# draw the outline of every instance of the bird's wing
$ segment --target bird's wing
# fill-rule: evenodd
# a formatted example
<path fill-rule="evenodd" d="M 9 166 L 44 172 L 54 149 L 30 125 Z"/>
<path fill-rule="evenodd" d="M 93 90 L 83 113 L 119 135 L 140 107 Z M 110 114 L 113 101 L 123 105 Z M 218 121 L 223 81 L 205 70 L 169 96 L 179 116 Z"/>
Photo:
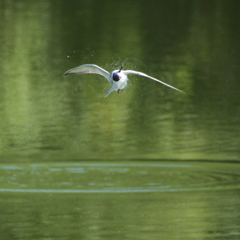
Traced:
<path fill-rule="evenodd" d="M 141 72 L 136 71 L 132 70 L 124 70 L 123 72 L 126 74 L 135 74 L 145 77 L 149 78 L 160 83 L 169 87 L 173 89 L 184 93 L 184 92 L 170 85 L 163 82 L 148 75 Z"/>
<path fill-rule="evenodd" d="M 111 83 L 110 74 L 109 72 L 98 66 L 93 64 L 84 64 L 69 70 L 68 71 L 64 73 L 64 77 L 65 75 L 82 74 L 98 74 L 103 76 L 104 77 Z"/>

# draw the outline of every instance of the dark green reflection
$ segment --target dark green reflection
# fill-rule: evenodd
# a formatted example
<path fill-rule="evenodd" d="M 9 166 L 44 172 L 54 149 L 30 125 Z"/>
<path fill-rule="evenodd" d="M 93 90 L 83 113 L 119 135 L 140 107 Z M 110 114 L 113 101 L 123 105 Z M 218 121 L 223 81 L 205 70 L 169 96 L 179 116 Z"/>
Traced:
<path fill-rule="evenodd" d="M 70 194 L 21 194 L 20 196 L 15 194 L 1 194 L 1 235 L 5 240 L 20 239 L 42 239 L 46 238 L 57 239 L 77 239 L 81 238 L 88 239 L 124 239 L 128 238 L 143 239 L 157 238 L 172 239 L 180 238 L 189 239 L 202 239 L 207 238 L 216 239 L 220 238 L 229 239 L 236 239 L 239 235 L 239 195 L 236 191 L 212 192 L 205 195 L 201 192 L 156 194 L 158 193 L 142 194 L 132 194 L 127 196 L 123 194 L 78 194 L 74 195 Z"/>
<path fill-rule="evenodd" d="M 0 226 L 0 236 L 6 240 L 19 239 L 77 239 L 81 238 L 88 239 L 126 239 L 130 238 L 141 239 L 175 239 L 180 237 L 186 239 L 217 239 L 221 238 L 228 239 L 235 239 L 240 235 L 239 206 L 239 177 L 239 164 L 216 162 L 209 163 L 195 162 L 182 163 L 178 162 L 126 162 L 122 163 L 108 162 L 93 162 L 61 163 L 21 164 L 0 164 L 0 171 Z"/>
<path fill-rule="evenodd" d="M 239 29 L 237 23 L 240 17 L 237 10 L 239 1 L 160 1 L 153 3 L 142 1 L 105 1 L 100 4 L 96 1 L 74 1 L 70 3 L 65 1 L 48 1 L 34 2 L 25 0 L 20 2 L 2 1 L 0 12 L 0 64 L 1 75 L 0 94 L 0 155 L 9 159 L 36 159 L 40 161 L 44 159 L 128 159 L 136 158 L 165 159 L 190 159 L 239 160 L 240 118 L 239 103 Z M 85 63 L 94 63 L 111 71 L 123 64 L 125 69 L 132 69 L 145 72 L 186 92 L 186 95 L 176 92 L 148 79 L 137 76 L 130 76 L 131 85 L 122 93 L 103 98 L 109 87 L 105 79 L 95 75 L 64 78 L 62 74 L 68 69 Z"/>

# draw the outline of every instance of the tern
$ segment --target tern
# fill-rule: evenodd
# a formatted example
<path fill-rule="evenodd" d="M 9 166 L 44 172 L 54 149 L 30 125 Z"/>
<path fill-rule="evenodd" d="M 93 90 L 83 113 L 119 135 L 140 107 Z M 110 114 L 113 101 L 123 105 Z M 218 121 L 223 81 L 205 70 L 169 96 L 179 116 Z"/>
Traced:
<path fill-rule="evenodd" d="M 115 70 L 110 73 L 102 68 L 94 64 L 84 64 L 69 70 L 64 73 L 64 76 L 68 75 L 85 74 L 98 74 L 106 78 L 112 86 L 105 96 L 106 98 L 111 92 L 115 91 L 119 92 L 119 91 L 124 89 L 127 85 L 128 79 L 127 75 L 130 74 L 134 74 L 149 78 L 164 85 L 180 92 L 184 92 L 168 84 L 150 76 L 144 73 L 132 70 L 123 70 L 122 66 L 119 70 Z"/>

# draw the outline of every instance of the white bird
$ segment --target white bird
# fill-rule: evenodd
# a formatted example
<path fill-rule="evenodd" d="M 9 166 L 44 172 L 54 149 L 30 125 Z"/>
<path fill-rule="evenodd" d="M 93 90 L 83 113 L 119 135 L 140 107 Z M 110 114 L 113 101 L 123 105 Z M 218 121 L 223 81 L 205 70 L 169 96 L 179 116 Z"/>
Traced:
<path fill-rule="evenodd" d="M 119 92 L 119 90 L 123 90 L 127 85 L 128 78 L 127 75 L 130 74 L 135 74 L 152 79 L 153 80 L 165 85 L 173 89 L 184 93 L 184 92 L 172 86 L 161 81 L 141 72 L 136 71 L 132 70 L 122 70 L 123 68 L 122 66 L 119 70 L 115 70 L 110 73 L 102 68 L 96 65 L 92 64 L 84 64 L 69 70 L 63 74 L 66 75 L 87 74 L 87 73 L 92 74 L 97 74 L 101 75 L 107 79 L 112 86 L 105 96 L 106 98 L 111 92 L 115 91 Z"/>

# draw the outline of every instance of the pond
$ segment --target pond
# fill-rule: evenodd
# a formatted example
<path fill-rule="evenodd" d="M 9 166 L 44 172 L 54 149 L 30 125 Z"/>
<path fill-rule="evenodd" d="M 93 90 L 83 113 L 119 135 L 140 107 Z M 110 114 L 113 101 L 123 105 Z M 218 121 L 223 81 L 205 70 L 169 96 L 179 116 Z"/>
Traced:
<path fill-rule="evenodd" d="M 176 159 L 239 160 L 240 152 L 240 131 L 239 64 L 240 60 L 239 43 L 240 32 L 238 26 L 233 24 L 239 16 L 236 8 L 238 1 L 211 2 L 207 1 L 172 1 L 168 3 L 161 1 L 157 4 L 135 1 L 122 1 L 120 5 L 117 1 L 105 1 L 100 4 L 96 1 L 75 1 L 71 4 L 64 1 L 57 2 L 46 0 L 35 2 L 25 0 L 18 3 L 3 1 L 0 13 L 2 26 L 0 33 L 1 64 L 0 107 L 1 122 L 0 155 L 5 159 L 37 160 L 102 159 Z M 96 64 L 110 72 L 123 65 L 124 69 L 131 69 L 143 72 L 182 90 L 187 94 L 178 92 L 150 79 L 135 75 L 129 75 L 130 84 L 124 91 L 118 94 L 114 92 L 104 98 L 111 85 L 102 76 L 90 74 L 62 77 L 68 69 L 87 63 Z"/>
<path fill-rule="evenodd" d="M 239 91 L 240 87 L 240 54 L 239 1 L 182 0 L 162 1 L 100 1 L 93 0 L 81 1 L 29 0 L 15 1 L 3 0 L 0 4 L 0 181 L 1 235 L 5 239 L 221 239 L 238 239 L 240 234 L 239 213 L 240 107 Z M 184 94 L 141 76 L 129 74 L 129 83 L 124 91 L 111 93 L 108 97 L 103 98 L 111 86 L 102 76 L 94 74 L 63 76 L 65 71 L 83 64 L 95 64 L 110 72 L 123 66 L 124 70 L 140 71 L 184 91 Z"/>
<path fill-rule="evenodd" d="M 1 184 L 0 194 L 1 198 L 1 218 L 0 223 L 2 227 L 1 235 L 3 239 L 137 239 L 228 239 L 237 239 L 240 235 L 239 227 L 240 223 L 239 215 L 240 205 L 240 198 L 239 194 L 240 186 L 239 164 L 191 162 L 179 163 L 169 162 L 130 162 L 118 163 L 110 162 L 100 163 L 96 162 L 36 164 L 2 164 L 0 168 Z"/>

